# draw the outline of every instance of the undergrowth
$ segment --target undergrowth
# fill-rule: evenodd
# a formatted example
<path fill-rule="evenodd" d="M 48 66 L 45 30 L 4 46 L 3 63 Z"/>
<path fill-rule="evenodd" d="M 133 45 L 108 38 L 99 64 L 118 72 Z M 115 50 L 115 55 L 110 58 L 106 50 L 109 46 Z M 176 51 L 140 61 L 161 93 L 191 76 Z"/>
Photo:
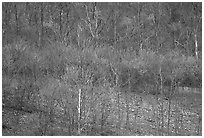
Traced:
<path fill-rule="evenodd" d="M 176 95 L 180 95 L 178 87 L 200 87 L 201 62 L 197 59 L 193 57 L 187 57 L 174 50 L 164 55 L 143 49 L 138 52 L 131 51 L 131 52 L 119 50 L 109 46 L 79 49 L 72 46 L 67 46 L 62 43 L 58 42 L 40 48 L 30 44 L 21 40 L 20 42 L 3 46 L 3 58 L 2 65 L 3 76 L 2 80 L 3 112 L 3 135 L 201 135 L 201 110 L 195 110 L 187 109 L 182 106 L 189 97 L 184 98 L 185 92 L 181 98 L 184 102 L 180 102 Z M 186 123 L 191 121 L 191 127 Z"/>

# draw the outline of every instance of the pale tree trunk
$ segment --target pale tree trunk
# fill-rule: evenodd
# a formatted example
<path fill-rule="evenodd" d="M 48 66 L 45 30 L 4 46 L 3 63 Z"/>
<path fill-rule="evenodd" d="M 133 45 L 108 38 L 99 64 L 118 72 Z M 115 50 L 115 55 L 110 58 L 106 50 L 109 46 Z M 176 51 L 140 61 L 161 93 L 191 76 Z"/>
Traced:
<path fill-rule="evenodd" d="M 98 38 L 98 11 L 96 5 L 97 4 L 95 1 L 93 9 L 93 19 L 95 23 L 95 37 Z"/>
<path fill-rule="evenodd" d="M 97 12 L 98 12 L 96 7 L 96 3 L 95 2 L 93 9 L 93 14 L 92 12 L 93 16 L 92 20 L 89 14 L 88 6 L 86 5 L 85 4 L 86 12 L 86 18 L 88 19 L 84 20 L 87 25 L 89 28 L 89 30 L 91 34 L 92 38 L 97 38 L 95 37 L 99 34 L 97 34 L 98 22 L 97 24 L 98 17 Z"/>
<path fill-rule="evenodd" d="M 194 31 L 195 45 L 195 55 L 198 60 L 198 46 L 197 33 L 196 28 Z"/>
<path fill-rule="evenodd" d="M 82 37 L 82 32 L 83 30 L 80 23 L 79 22 L 77 29 L 77 33 L 78 41 L 77 39 L 78 45 L 80 48 L 81 46 L 82 43 L 81 42 L 83 38 Z"/>
<path fill-rule="evenodd" d="M 194 32 L 195 46 L 195 56 L 198 60 L 198 39 L 197 32 L 198 34 L 199 23 L 201 22 L 202 18 L 197 16 L 194 16 L 194 20 L 197 21 L 196 24 L 195 29 L 194 27 Z"/>
<path fill-rule="evenodd" d="M 80 87 L 78 94 L 78 135 L 82 134 L 81 133 L 80 118 L 81 120 L 81 92 L 82 94 L 81 89 Z"/>

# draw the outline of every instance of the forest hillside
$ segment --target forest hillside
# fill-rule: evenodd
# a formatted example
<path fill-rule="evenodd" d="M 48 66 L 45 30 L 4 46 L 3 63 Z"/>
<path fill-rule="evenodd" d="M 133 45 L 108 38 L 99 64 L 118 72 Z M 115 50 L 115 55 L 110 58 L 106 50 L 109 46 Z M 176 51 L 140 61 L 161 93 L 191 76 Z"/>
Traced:
<path fill-rule="evenodd" d="M 162 136 L 191 135 L 202 135 L 202 3 L 194 2 L 188 3 L 176 2 L 172 3 L 148 2 L 115 2 L 80 2 L 43 2 L 39 3 L 33 2 L 16 3 L 2 2 L 2 135 L 13 136 L 53 136 L 70 136 L 74 135 L 87 136 L 101 136 L 105 135 L 114 136 L 145 136 L 158 135 Z"/>

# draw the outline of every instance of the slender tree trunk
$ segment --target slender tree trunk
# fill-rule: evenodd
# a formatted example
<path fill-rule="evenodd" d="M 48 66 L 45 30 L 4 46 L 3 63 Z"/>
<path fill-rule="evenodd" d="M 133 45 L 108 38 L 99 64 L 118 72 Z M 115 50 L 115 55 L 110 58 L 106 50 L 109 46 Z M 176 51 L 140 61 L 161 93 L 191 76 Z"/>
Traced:
<path fill-rule="evenodd" d="M 66 10 L 67 8 L 66 13 L 66 26 L 68 26 L 66 29 L 66 33 L 63 35 L 66 35 L 62 38 L 68 43 L 71 43 L 71 38 L 70 40 L 71 36 L 70 34 L 71 26 L 70 24 L 69 26 L 69 21 L 70 23 L 69 19 L 69 15 L 70 11 L 69 7 L 69 3 L 66 3 Z"/>
<path fill-rule="evenodd" d="M 198 126 L 197 133 L 198 137 L 200 135 L 202 135 L 202 114 L 201 116 L 202 112 L 201 114 L 199 112 L 198 115 Z"/>
<path fill-rule="evenodd" d="M 167 129 L 168 137 L 170 134 L 170 119 L 171 115 L 170 117 L 171 113 L 171 97 L 169 97 L 168 102 L 168 116 L 167 125 Z"/>
<path fill-rule="evenodd" d="M 94 6 L 94 15 L 93 13 L 94 17 L 95 22 L 94 20 L 95 24 L 95 33 L 94 31 L 95 35 L 96 46 L 98 46 L 98 42 L 99 36 L 98 32 L 99 30 L 98 18 L 99 19 L 98 15 L 99 17 L 98 12 L 99 12 L 97 8 L 97 4 L 95 1 Z"/>
<path fill-rule="evenodd" d="M 175 118 L 175 125 L 174 123 L 175 127 L 175 135 L 177 136 L 179 132 L 179 113 L 180 115 L 179 106 L 179 100 L 176 96 L 175 98 L 176 102 L 176 106 L 175 109 L 176 107 Z M 176 90 L 177 84 L 178 83 L 174 82 L 174 88 L 173 86 L 174 90 L 173 94 L 176 95 L 178 94 L 178 91 Z"/>
<path fill-rule="evenodd" d="M 101 132 L 103 132 L 103 129 L 105 121 L 105 103 L 104 99 L 102 99 L 102 103 L 101 114 L 102 114 L 101 117 Z"/>
<path fill-rule="evenodd" d="M 187 37 L 186 50 L 187 56 L 189 56 L 190 55 L 189 46 L 190 34 L 188 28 L 187 29 Z"/>
<path fill-rule="evenodd" d="M 183 103 L 182 102 L 184 101 L 180 101 L 181 106 L 180 107 L 181 111 L 180 109 L 179 118 L 180 128 L 180 132 L 178 132 L 182 135 L 184 135 L 183 131 L 184 132 L 183 130 L 184 128 L 183 121 L 184 123 L 183 119 L 184 115 L 183 117 L 184 113 L 184 109 L 182 105 Z M 182 96 L 180 97 L 184 97 L 183 92 L 180 93 L 180 86 L 179 88 L 180 82 L 178 82 L 177 85 L 177 93 L 180 95 Z"/>
<path fill-rule="evenodd" d="M 15 10 L 15 14 L 16 28 L 16 40 L 19 34 L 19 30 L 18 19 L 18 13 L 17 4 L 14 5 Z"/>
<path fill-rule="evenodd" d="M 65 110 L 64 114 L 67 119 L 68 123 L 68 130 L 69 134 L 67 135 L 73 135 L 71 134 L 72 130 L 71 132 L 71 125 L 72 127 L 71 122 L 71 116 L 70 109 L 71 107 L 67 105 L 69 105 L 69 101 L 67 100 L 66 100 L 64 108 L 65 108 Z"/>
<path fill-rule="evenodd" d="M 92 25 L 93 22 L 90 17 L 89 14 L 88 6 L 86 5 L 85 4 L 86 12 L 86 17 L 88 21 L 86 21 L 86 23 L 89 28 L 89 30 L 92 36 L 92 38 L 95 38 L 95 36 Z"/>
<path fill-rule="evenodd" d="M 182 107 L 181 111 L 180 118 L 179 116 L 180 121 L 181 135 L 184 135 L 183 131 L 184 129 L 183 121 L 183 117 L 184 111 L 183 112 L 184 109 Z"/>
<path fill-rule="evenodd" d="M 174 85 L 174 81 L 172 78 L 171 83 L 171 84 L 170 88 L 171 86 L 170 91 L 171 92 L 167 92 L 169 93 L 168 96 L 168 113 L 167 126 L 167 132 L 169 137 L 170 133 L 170 127 L 171 113 L 171 105 L 172 95 L 174 90 L 173 89 Z"/>
<path fill-rule="evenodd" d="M 82 28 L 80 23 L 79 23 L 77 28 L 77 32 L 78 42 L 78 46 L 81 47 L 81 43 L 82 35 Z"/>
<path fill-rule="evenodd" d="M 115 77 L 114 76 L 115 81 L 114 79 L 115 83 L 114 81 L 113 83 L 115 86 L 117 93 L 117 101 L 118 115 L 118 125 L 117 123 L 116 128 L 118 128 L 118 134 L 120 134 L 121 121 L 120 108 L 120 91 L 118 90 L 119 86 L 119 74 L 114 67 L 115 66 L 110 63 L 110 65 L 109 65 L 111 70 L 113 73 Z"/>
<path fill-rule="evenodd" d="M 130 70 L 128 70 L 129 74 L 128 79 L 128 85 L 129 83 L 128 87 L 129 87 L 125 94 L 126 98 L 125 96 L 126 100 L 125 98 L 126 102 L 126 128 L 130 129 L 129 128 L 129 98 L 128 94 L 129 96 L 128 92 L 129 92 L 130 94 L 131 90 L 131 74 Z"/>
<path fill-rule="evenodd" d="M 129 128 L 129 100 L 128 97 L 129 99 L 128 92 L 128 91 L 125 92 L 126 108 L 126 128 Z"/>
<path fill-rule="evenodd" d="M 163 90 L 162 82 L 163 84 L 162 71 L 161 73 L 162 69 L 162 58 L 160 55 L 160 64 L 159 73 L 160 77 L 159 75 L 160 79 L 159 77 L 160 81 L 160 85 L 157 77 L 157 74 L 153 75 L 155 76 L 154 79 L 155 77 L 156 87 L 156 101 L 157 105 L 156 112 L 156 129 L 157 127 L 156 135 L 158 136 L 160 131 L 159 128 L 160 128 L 160 124 L 159 109 L 159 104 L 160 106 L 159 100 L 158 93 L 160 89 L 160 93 L 163 93 L 162 88 Z M 159 15 L 158 13 L 159 17 L 157 26 L 156 37 L 158 38 L 158 34 L 160 27 L 159 29 L 160 25 L 160 21 L 159 23 L 160 19 L 160 4 L 158 5 L 159 9 Z M 157 38 L 157 44 L 158 46 L 161 45 L 158 39 Z M 159 52 L 159 48 L 158 47 L 157 52 Z"/>
<path fill-rule="evenodd" d="M 198 58 L 198 46 L 197 33 L 196 28 L 194 32 L 195 44 L 195 54 L 197 60 Z"/>
<path fill-rule="evenodd" d="M 113 21 L 112 19 L 113 32 L 113 43 L 114 47 L 117 41 L 117 28 L 116 24 L 117 16 L 117 12 L 114 8 L 112 12 L 113 12 L 113 16 L 112 14 L 113 18 L 112 17 Z M 116 2 L 116 4 L 117 4 L 117 3 Z"/>
<path fill-rule="evenodd" d="M 160 78 L 161 82 L 160 86 L 161 100 L 161 124 L 162 122 L 161 129 L 161 135 L 163 135 L 164 128 L 163 130 L 164 126 L 164 112 L 163 105 L 164 107 L 163 103 L 164 105 L 164 99 L 163 101 L 164 96 L 163 91 L 163 83 L 162 70 L 160 65 Z"/>
<path fill-rule="evenodd" d="M 95 37 L 97 37 L 97 33 L 98 21 L 97 23 L 98 18 L 97 11 L 97 6 L 96 8 L 97 3 L 95 2 L 94 1 L 93 10 L 93 18 L 95 25 L 94 26 L 95 30 L 94 28 L 95 32 L 93 33 L 95 33 Z"/>
<path fill-rule="evenodd" d="M 142 32 L 140 26 L 141 26 L 140 21 L 140 14 L 141 10 L 140 6 L 140 2 L 138 2 L 138 12 L 137 16 L 138 20 L 138 25 L 139 31 L 138 29 L 139 33 L 139 42 L 140 50 L 144 49 L 143 48 L 142 39 Z"/>
<path fill-rule="evenodd" d="M 44 21 L 43 16 L 43 3 L 44 2 L 40 3 L 40 22 L 39 35 L 39 47 L 42 47 L 43 37 L 43 19 Z"/>
<path fill-rule="evenodd" d="M 120 91 L 118 89 L 119 85 L 118 82 L 119 76 L 116 71 L 113 70 L 113 67 L 111 67 L 113 72 L 114 72 L 114 74 L 116 78 L 115 82 L 116 80 L 115 84 L 116 82 L 116 87 L 115 87 L 117 91 L 117 99 L 118 113 L 118 134 L 120 134 L 121 121 L 120 110 Z"/>
<path fill-rule="evenodd" d="M 156 136 L 160 135 L 159 134 L 159 120 L 160 122 L 159 117 L 160 119 L 159 114 L 159 108 L 156 108 Z M 157 87 L 156 90 L 156 96 L 157 106 L 159 106 L 159 102 L 158 97 L 159 99 L 158 95 L 159 87 L 159 83 L 156 79 L 155 82 L 157 82 L 156 87 Z"/>
<path fill-rule="evenodd" d="M 28 23 L 30 27 L 31 25 L 31 21 L 32 17 L 31 19 L 32 15 L 32 10 L 30 8 L 29 2 L 26 2 L 26 14 L 28 19 Z"/>
<path fill-rule="evenodd" d="M 121 122 L 120 109 L 120 92 L 118 91 L 117 95 L 117 99 L 118 113 L 118 134 L 120 132 Z"/>
<path fill-rule="evenodd" d="M 60 29 L 60 37 L 62 34 L 62 6 L 60 2 L 59 8 L 60 6 L 59 18 L 60 22 L 59 20 L 60 24 L 60 27 L 59 25 Z"/>
<path fill-rule="evenodd" d="M 81 128 L 80 124 L 81 116 L 81 92 L 82 94 L 81 89 L 80 87 L 78 94 L 78 135 L 81 135 Z"/>

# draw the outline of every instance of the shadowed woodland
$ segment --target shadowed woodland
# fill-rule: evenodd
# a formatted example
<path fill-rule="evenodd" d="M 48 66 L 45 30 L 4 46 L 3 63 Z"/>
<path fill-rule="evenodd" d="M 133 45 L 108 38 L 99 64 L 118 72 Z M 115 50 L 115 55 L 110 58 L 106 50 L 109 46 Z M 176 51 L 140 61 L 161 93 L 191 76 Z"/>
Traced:
<path fill-rule="evenodd" d="M 85 136 L 186 136 L 202 135 L 202 3 L 193 2 L 189 3 L 160 3 L 152 2 L 148 3 L 138 2 L 115 3 L 107 2 L 102 3 L 98 2 L 52 3 L 45 2 L 37 3 L 33 2 L 17 3 L 2 2 L 2 135 L 7 136 L 72 136 L 76 135 Z"/>

